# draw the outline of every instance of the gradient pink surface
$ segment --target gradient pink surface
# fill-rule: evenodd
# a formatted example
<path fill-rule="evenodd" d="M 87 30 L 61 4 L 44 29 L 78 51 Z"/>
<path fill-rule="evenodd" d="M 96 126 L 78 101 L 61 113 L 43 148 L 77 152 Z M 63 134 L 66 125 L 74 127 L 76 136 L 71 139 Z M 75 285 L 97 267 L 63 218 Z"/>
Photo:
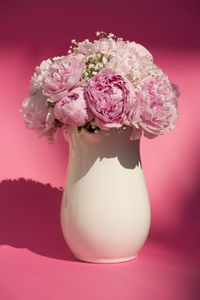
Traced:
<path fill-rule="evenodd" d="M 199 123 L 200 107 L 199 94 L 200 72 L 199 6 L 197 1 L 127 1 L 120 2 L 112 1 L 46 1 L 7 1 L 2 3 L 0 11 L 1 28 L 0 65 L 1 98 L 0 125 L 1 130 L 0 185 L 0 299 L 5 300 L 43 299 L 60 300 L 64 299 L 83 300 L 196 300 L 200 299 L 200 215 L 199 178 L 200 128 Z M 150 198 L 152 214 L 152 221 L 150 233 L 146 243 L 136 260 L 122 264 L 101 265 L 82 263 L 74 258 L 63 239 L 60 227 L 59 212 L 62 193 L 60 189 L 64 185 L 68 156 L 68 147 L 61 134 L 55 145 L 48 145 L 44 138 L 38 139 L 34 133 L 25 128 L 19 110 L 29 88 L 29 81 L 35 67 L 44 59 L 66 53 L 71 39 L 76 38 L 80 40 L 87 38 L 94 39 L 96 30 L 104 30 L 143 44 L 151 51 L 157 64 L 167 73 L 171 81 L 181 86 L 181 95 L 179 99 L 179 117 L 174 131 L 152 140 L 141 139 L 141 154 L 144 172 Z"/>

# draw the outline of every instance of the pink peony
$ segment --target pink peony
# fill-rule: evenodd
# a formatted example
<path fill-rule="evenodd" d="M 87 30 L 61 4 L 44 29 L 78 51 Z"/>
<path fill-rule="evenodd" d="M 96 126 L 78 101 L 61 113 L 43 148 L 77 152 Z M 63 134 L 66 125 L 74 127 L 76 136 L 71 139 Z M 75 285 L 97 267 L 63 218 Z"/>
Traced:
<path fill-rule="evenodd" d="M 52 63 L 57 60 L 63 58 L 61 57 L 54 57 L 53 59 L 49 59 L 42 61 L 42 63 L 38 66 L 36 66 L 34 74 L 31 79 L 31 86 L 29 91 L 29 95 L 33 95 L 34 93 L 40 89 L 41 89 L 42 83 L 43 80 L 46 74 L 47 74 Z"/>
<path fill-rule="evenodd" d="M 171 84 L 173 91 L 178 99 L 179 95 L 180 97 L 180 90 L 179 86 L 175 85 L 177 84 L 172 83 Z"/>
<path fill-rule="evenodd" d="M 51 64 L 48 71 L 45 75 L 42 82 L 43 94 L 47 97 L 49 102 L 54 102 L 58 101 L 64 97 L 70 90 L 78 85 L 81 78 L 82 73 L 84 64 L 84 56 L 79 54 L 77 55 L 72 54 L 63 57 L 57 60 Z"/>
<path fill-rule="evenodd" d="M 144 136 L 151 138 L 163 134 L 164 131 L 168 130 L 172 130 L 174 127 L 174 123 L 177 118 L 177 96 L 176 92 L 173 88 L 168 79 L 166 75 L 160 70 L 160 76 L 149 76 L 145 78 L 141 81 L 141 91 L 138 95 L 137 103 L 135 108 L 132 113 L 130 120 L 135 127 L 132 134 L 131 139 L 137 139 L 141 137 L 142 131 L 144 131 Z"/>
<path fill-rule="evenodd" d="M 81 43 L 79 43 L 78 47 L 74 49 L 75 53 L 80 53 L 85 55 L 89 55 L 92 53 L 102 52 L 100 53 L 106 52 L 106 54 L 114 53 L 119 49 L 125 45 L 125 42 L 120 40 L 116 41 L 112 39 L 104 38 L 100 38 L 102 39 L 96 40 L 92 43 L 88 41 L 85 41 Z"/>
<path fill-rule="evenodd" d="M 89 41 L 84 41 L 78 44 L 78 47 L 74 49 L 74 53 L 77 54 L 81 54 L 86 55 L 86 56 L 91 54 L 92 53 L 96 52 L 96 50 L 94 44 L 95 43 L 93 43 L 88 40 Z"/>
<path fill-rule="evenodd" d="M 135 103 L 135 94 L 132 86 L 130 82 L 125 78 L 111 69 L 104 69 L 97 74 L 97 75 L 90 79 L 86 87 L 86 96 L 91 110 L 94 115 L 96 124 L 102 129 L 117 128 L 121 127 L 128 119 L 129 113 L 133 107 Z"/>
<path fill-rule="evenodd" d="M 84 89 L 81 87 L 77 87 L 69 92 L 65 97 L 58 102 L 56 104 L 54 110 L 55 115 L 57 119 L 65 124 L 76 126 L 81 126 L 85 125 L 85 123 L 89 121 L 89 108 L 86 100 L 84 96 Z"/>
<path fill-rule="evenodd" d="M 97 52 L 106 52 L 107 54 L 111 53 L 115 53 L 120 49 L 126 44 L 124 41 L 118 40 L 116 41 L 112 39 L 105 38 L 101 38 L 101 39 L 94 41 L 94 45 L 96 53 Z"/>
<path fill-rule="evenodd" d="M 38 92 L 34 92 L 34 95 L 29 95 L 24 101 L 22 105 L 22 109 L 21 110 L 23 114 L 25 124 L 28 129 L 31 129 L 36 131 L 39 135 L 40 136 L 45 135 L 47 138 L 49 142 L 51 142 L 55 140 L 56 136 L 56 129 L 54 125 L 55 121 L 53 110 L 53 108 L 49 108 L 46 104 L 46 97 L 43 95 L 41 90 L 36 91 Z"/>
<path fill-rule="evenodd" d="M 122 74 L 124 74 L 128 76 L 134 80 L 137 80 L 149 75 L 150 68 L 152 64 L 153 60 L 152 56 L 148 50 L 141 45 L 134 42 L 129 43 L 124 44 L 124 46 L 119 48 L 114 56 L 107 65 L 108 68 L 113 68 L 118 72 Z"/>

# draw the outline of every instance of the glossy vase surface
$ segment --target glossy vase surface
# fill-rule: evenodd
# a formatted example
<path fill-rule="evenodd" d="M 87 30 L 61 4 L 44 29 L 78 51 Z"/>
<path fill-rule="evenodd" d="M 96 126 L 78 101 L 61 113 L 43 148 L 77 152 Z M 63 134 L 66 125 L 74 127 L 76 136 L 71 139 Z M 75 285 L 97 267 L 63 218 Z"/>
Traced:
<path fill-rule="evenodd" d="M 61 209 L 61 225 L 64 236 L 67 243 L 76 257 L 81 260 L 89 262 L 100 263 L 110 263 L 127 261 L 135 258 L 142 247 L 148 235 L 150 224 L 150 206 L 140 159 L 139 141 L 129 141 L 130 129 L 122 130 L 120 133 L 116 130 L 111 130 L 109 134 L 79 133 L 75 127 L 70 127 L 66 138 L 69 142 L 69 161 L 65 187 L 62 200 Z"/>

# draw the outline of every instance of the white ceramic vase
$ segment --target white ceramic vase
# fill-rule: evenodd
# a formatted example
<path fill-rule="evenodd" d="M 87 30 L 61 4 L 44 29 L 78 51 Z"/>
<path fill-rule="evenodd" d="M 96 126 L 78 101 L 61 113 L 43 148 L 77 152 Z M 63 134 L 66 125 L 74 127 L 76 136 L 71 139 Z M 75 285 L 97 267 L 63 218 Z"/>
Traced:
<path fill-rule="evenodd" d="M 139 141 L 129 141 L 130 130 L 126 129 L 119 133 L 115 130 L 111 131 L 109 135 L 88 133 L 80 134 L 75 127 L 70 127 L 68 136 L 69 146 L 69 160 L 68 169 L 61 207 L 61 225 L 64 236 L 67 243 L 76 257 L 81 260 L 89 262 L 100 263 L 111 263 L 127 261 L 135 258 L 146 240 L 149 231 L 150 223 L 150 206 L 140 159 L 139 146 Z"/>

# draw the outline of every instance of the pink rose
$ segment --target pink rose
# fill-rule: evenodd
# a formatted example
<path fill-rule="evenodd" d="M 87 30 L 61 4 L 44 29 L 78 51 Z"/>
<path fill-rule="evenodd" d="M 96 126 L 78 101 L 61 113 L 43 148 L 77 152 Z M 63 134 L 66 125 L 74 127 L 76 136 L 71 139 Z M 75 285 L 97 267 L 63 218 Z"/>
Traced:
<path fill-rule="evenodd" d="M 171 130 L 174 128 L 174 124 L 177 118 L 177 97 L 176 92 L 171 85 L 166 75 L 160 71 L 161 76 L 149 76 L 145 78 L 141 81 L 141 91 L 138 95 L 137 103 L 130 119 L 131 122 L 135 127 L 132 134 L 131 139 L 137 139 L 141 137 L 142 131 L 144 131 L 144 136 L 151 138 L 162 134 L 166 130 Z"/>
<path fill-rule="evenodd" d="M 39 135 L 40 136 L 45 135 L 47 138 L 49 142 L 53 142 L 55 140 L 56 136 L 55 119 L 53 111 L 53 108 L 49 108 L 46 104 L 46 98 L 43 94 L 41 90 L 36 91 L 38 92 L 34 92 L 34 95 L 29 95 L 24 101 L 22 105 L 22 109 L 21 110 L 23 114 L 25 125 L 28 129 L 31 129 L 36 131 Z"/>
<path fill-rule="evenodd" d="M 86 95 L 88 102 L 89 106 L 91 110 L 94 115 L 96 124 L 102 129 L 117 128 L 121 127 L 128 119 L 130 110 L 131 110 L 135 103 L 135 94 L 132 86 L 128 79 L 125 78 L 111 69 L 104 69 L 97 74 L 97 75 L 90 79 L 86 87 Z"/>
<path fill-rule="evenodd" d="M 88 123 L 91 113 L 89 112 L 89 108 L 86 100 L 84 96 L 84 89 L 81 87 L 77 87 L 69 92 L 65 97 L 58 102 L 56 104 L 54 110 L 55 115 L 58 120 L 66 124 L 76 126 L 83 126 L 87 121 Z"/>
<path fill-rule="evenodd" d="M 57 60 L 51 64 L 47 73 L 44 77 L 42 82 L 43 94 L 47 97 L 49 102 L 54 102 L 58 101 L 64 97 L 70 90 L 78 85 L 81 78 L 82 73 L 84 64 L 84 56 L 79 54 L 77 55 L 71 54 Z"/>

